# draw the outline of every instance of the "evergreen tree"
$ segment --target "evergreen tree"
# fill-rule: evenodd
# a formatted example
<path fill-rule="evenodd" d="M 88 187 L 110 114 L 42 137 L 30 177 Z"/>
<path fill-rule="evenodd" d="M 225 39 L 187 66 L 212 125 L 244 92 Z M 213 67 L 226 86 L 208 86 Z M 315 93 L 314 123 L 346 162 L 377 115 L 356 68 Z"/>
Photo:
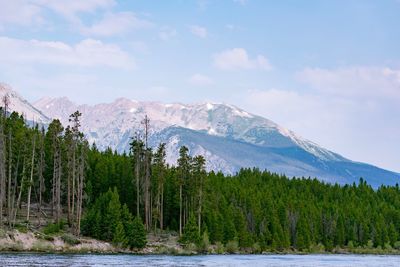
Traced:
<path fill-rule="evenodd" d="M 183 230 L 183 234 L 180 240 L 183 244 L 188 244 L 190 243 L 199 244 L 200 240 L 200 236 L 198 230 L 198 228 L 196 224 L 196 220 L 194 216 L 190 216 L 188 223 L 185 226 Z"/>
<path fill-rule="evenodd" d="M 128 242 L 130 247 L 135 248 L 144 248 L 147 243 L 146 231 L 144 226 L 140 218 L 139 217 L 135 217 L 134 221 L 133 219 L 132 227 Z"/>
<path fill-rule="evenodd" d="M 128 244 L 125 232 L 124 227 L 121 221 L 120 220 L 117 224 L 113 238 L 113 242 L 116 246 L 120 247 L 124 247 Z"/>

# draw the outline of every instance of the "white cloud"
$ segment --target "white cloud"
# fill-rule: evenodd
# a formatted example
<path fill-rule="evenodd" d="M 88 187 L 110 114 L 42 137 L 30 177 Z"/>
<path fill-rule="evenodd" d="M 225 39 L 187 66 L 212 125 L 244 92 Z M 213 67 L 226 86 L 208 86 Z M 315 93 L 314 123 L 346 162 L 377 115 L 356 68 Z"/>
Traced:
<path fill-rule="evenodd" d="M 133 30 L 141 29 L 150 27 L 153 25 L 149 21 L 138 18 L 134 13 L 130 12 L 121 12 L 117 13 L 109 13 L 105 14 L 103 18 L 98 22 L 88 27 L 83 26 L 81 29 L 81 32 L 86 35 L 103 36 L 109 36 L 121 34 L 126 33 Z"/>
<path fill-rule="evenodd" d="M 84 0 L 86 1 L 78 0 L 70 0 L 66 1 L 56 0 L 32 0 L 40 5 L 44 7 L 52 10 L 68 19 L 75 20 L 78 13 L 82 13 L 93 12 L 98 9 L 106 9 L 111 7 L 117 3 L 113 0 Z"/>
<path fill-rule="evenodd" d="M 91 39 L 86 39 L 74 45 L 70 45 L 62 42 L 50 41 L 29 40 L 29 41 L 4 37 L 0 37 L 0 60 L 3 64 L 7 63 L 18 64 L 41 64 L 64 65 L 68 65 L 84 67 L 95 67 L 100 66 L 118 68 L 129 68 L 134 67 L 134 62 L 127 53 L 122 50 L 117 46 L 112 44 L 106 44 L 100 41 Z"/>
<path fill-rule="evenodd" d="M 177 36 L 177 31 L 173 28 L 165 26 L 163 27 L 162 27 L 159 33 L 159 38 L 164 41 L 168 41 L 172 39 Z"/>
<path fill-rule="evenodd" d="M 193 34 L 201 38 L 206 38 L 208 34 L 207 29 L 203 27 L 197 25 L 193 25 L 189 27 L 190 30 L 192 34 Z"/>
<path fill-rule="evenodd" d="M 262 55 L 257 55 L 255 58 L 251 59 L 248 55 L 247 51 L 242 48 L 234 48 L 226 50 L 214 55 L 214 66 L 222 70 L 227 70 L 250 69 L 254 69 L 271 70 L 272 67 L 268 60 Z"/>
<path fill-rule="evenodd" d="M 194 85 L 199 86 L 205 86 L 213 84 L 213 80 L 209 77 L 198 73 L 193 75 L 189 78 L 189 82 Z"/>
<path fill-rule="evenodd" d="M 397 101 L 390 102 L 386 101 L 378 101 L 374 98 L 361 100 L 357 97 L 348 97 L 315 91 L 307 91 L 303 92 L 287 90 L 270 89 L 266 90 L 250 90 L 244 95 L 237 96 L 236 103 L 247 110 L 261 115 L 274 121 L 283 126 L 292 130 L 298 134 L 340 154 L 353 160 L 371 163 L 381 167 L 399 171 L 397 158 L 399 148 L 398 136 L 400 136 L 400 117 L 393 114 L 400 114 L 400 107 Z"/>
<path fill-rule="evenodd" d="M 333 69 L 307 68 L 297 73 L 296 78 L 300 81 L 309 85 L 316 90 L 334 95 L 347 96 L 357 96 L 364 99 L 374 97 L 383 98 L 400 98 L 400 70 L 387 67 L 363 66 L 353 66 L 341 68 Z"/>
<path fill-rule="evenodd" d="M 137 52 L 143 53 L 146 54 L 150 52 L 149 48 L 147 44 L 148 43 L 146 43 L 142 41 L 134 41 L 130 43 L 130 46 Z"/>
<path fill-rule="evenodd" d="M 30 25 L 31 26 L 37 24 L 42 24 L 44 20 L 43 19 L 41 13 L 41 8 L 37 5 L 31 1 L 21 0 L 11 0 L 13 1 L 5 0 L 0 0 L 0 30 L 5 28 L 5 26 L 10 24 L 15 25 L 26 26 Z"/>
<path fill-rule="evenodd" d="M 44 15 L 44 11 L 50 10 L 58 14 L 74 23 L 79 25 L 81 23 L 78 17 L 78 13 L 92 13 L 99 9 L 108 9 L 117 3 L 113 0 L 70 0 L 66 1 L 56 0 L 0 0 L 0 30 L 5 28 L 5 25 L 11 25 L 28 26 L 45 24 L 46 21 Z"/>
<path fill-rule="evenodd" d="M 238 96 L 237 103 L 241 103 L 246 109 L 272 119 L 307 138 L 344 155 L 350 159 L 374 164 L 381 167 L 399 171 L 397 156 L 400 149 L 398 139 L 400 135 L 400 108 L 400 70 L 395 68 L 371 66 L 350 66 L 339 68 L 330 69 L 316 68 L 307 68 L 296 73 L 295 77 L 301 82 L 309 86 L 296 91 L 272 89 L 266 90 L 249 90 L 246 95 Z"/>

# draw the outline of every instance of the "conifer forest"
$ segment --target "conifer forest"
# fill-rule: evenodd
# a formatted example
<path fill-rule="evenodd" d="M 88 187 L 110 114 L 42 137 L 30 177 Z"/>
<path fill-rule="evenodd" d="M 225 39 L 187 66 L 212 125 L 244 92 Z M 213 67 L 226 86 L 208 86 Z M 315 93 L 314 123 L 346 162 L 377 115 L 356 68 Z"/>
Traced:
<path fill-rule="evenodd" d="M 258 247 L 260 251 L 268 250 L 279 251 L 290 250 L 307 251 L 312 247 L 318 245 L 329 251 L 336 247 L 400 247 L 400 186 L 382 186 L 375 190 L 361 178 L 358 184 L 341 185 L 325 183 L 313 178 L 293 178 L 257 169 L 242 169 L 233 176 L 206 170 L 207 159 L 200 155 L 191 155 L 186 146 L 180 147 L 177 165 L 171 166 L 166 163 L 166 144 L 162 143 L 157 147 L 149 147 L 147 140 L 148 130 L 151 125 L 151 118 L 144 118 L 142 131 L 131 138 L 130 151 L 121 154 L 109 149 L 102 151 L 96 148 L 96 144 L 89 144 L 80 130 L 81 112 L 71 113 L 69 125 L 62 125 L 59 120 L 54 120 L 48 125 L 40 125 L 24 119 L 23 115 L 8 111 L 8 99 L 3 99 L 0 121 L 0 222 L 2 228 L 12 228 L 21 223 L 39 226 L 66 224 L 75 236 L 88 236 L 101 240 L 110 241 L 123 247 L 140 248 L 146 246 L 146 233 L 176 232 L 182 243 L 201 245 L 206 239 L 211 244 L 220 244 L 244 249 Z"/>

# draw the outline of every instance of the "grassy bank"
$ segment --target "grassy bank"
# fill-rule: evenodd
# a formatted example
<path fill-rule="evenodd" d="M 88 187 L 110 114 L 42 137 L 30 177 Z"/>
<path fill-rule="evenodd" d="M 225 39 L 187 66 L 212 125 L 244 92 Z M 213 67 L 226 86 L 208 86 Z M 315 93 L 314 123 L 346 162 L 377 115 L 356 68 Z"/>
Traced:
<path fill-rule="evenodd" d="M 178 237 L 175 233 L 151 234 L 148 235 L 148 243 L 145 248 L 138 250 L 121 249 L 111 243 L 84 237 L 77 237 L 71 234 L 63 232 L 52 234 L 48 234 L 37 231 L 32 231 L 21 226 L 17 226 L 18 229 L 8 230 L 4 230 L 0 229 L 0 252 L 34 252 L 57 253 L 102 253 L 106 254 L 119 253 L 128 253 L 143 255 L 152 255 L 161 254 L 170 255 L 223 254 L 325 254 L 362 254 L 385 255 L 400 255 L 400 250 L 389 247 L 384 248 L 378 247 L 355 247 L 335 248 L 327 252 L 322 245 L 312 246 L 309 250 L 301 251 L 288 249 L 286 250 L 271 250 L 261 251 L 257 245 L 251 248 L 244 249 L 240 249 L 236 242 L 230 242 L 226 244 L 218 243 L 213 245 L 207 244 L 198 245 L 190 244 L 183 246 L 178 242 Z"/>

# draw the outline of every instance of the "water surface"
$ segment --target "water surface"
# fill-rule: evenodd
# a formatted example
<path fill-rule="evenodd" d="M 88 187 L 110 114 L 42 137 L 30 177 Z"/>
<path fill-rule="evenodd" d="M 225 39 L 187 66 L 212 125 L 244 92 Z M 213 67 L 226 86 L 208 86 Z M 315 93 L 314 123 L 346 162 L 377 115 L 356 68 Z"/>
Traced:
<path fill-rule="evenodd" d="M 148 256 L 126 255 L 101 255 L 87 254 L 83 255 L 63 254 L 40 254 L 18 253 L 7 253 L 5 254 L 0 254 L 0 265 L 3 266 L 256 266 L 274 266 L 278 267 L 285 266 L 301 267 L 306 266 L 314 266 L 318 267 L 333 266 L 358 266 L 362 267 L 373 266 L 400 266 L 400 256 L 353 255 L 220 255 L 198 256 Z"/>

